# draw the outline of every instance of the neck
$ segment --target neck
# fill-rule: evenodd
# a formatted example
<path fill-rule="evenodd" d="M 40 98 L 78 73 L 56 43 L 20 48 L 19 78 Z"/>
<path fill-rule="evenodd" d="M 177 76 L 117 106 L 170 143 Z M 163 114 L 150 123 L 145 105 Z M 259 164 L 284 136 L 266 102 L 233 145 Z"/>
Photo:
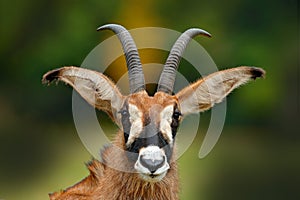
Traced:
<path fill-rule="evenodd" d="M 133 199 L 137 200 L 142 199 L 162 200 L 160 199 L 169 200 L 178 200 L 178 179 L 176 171 L 175 163 L 165 177 L 159 182 L 147 182 L 141 179 L 138 174 L 134 173 L 122 172 L 112 169 L 107 169 L 105 173 L 110 175 L 101 180 L 100 186 L 101 185 L 104 187 L 97 187 L 95 194 L 95 199 L 118 199 L 122 200 L 129 199 Z"/>
<path fill-rule="evenodd" d="M 140 178 L 138 174 L 131 171 L 133 168 L 133 164 L 129 162 L 126 156 L 124 151 L 120 151 L 120 149 L 124 149 L 124 140 L 121 134 L 124 134 L 120 131 L 115 140 L 112 146 L 108 147 L 102 151 L 102 156 L 103 162 L 108 164 L 105 174 L 109 174 L 102 182 L 106 184 L 107 190 L 111 194 L 110 198 L 106 197 L 108 199 L 160 199 L 173 200 L 178 199 L 179 186 L 178 181 L 177 165 L 175 161 L 171 161 L 170 168 L 167 174 L 161 181 L 157 182 L 147 182 Z M 99 188 L 99 194 L 102 190 L 103 193 L 103 188 Z M 119 171 L 120 168 L 125 170 Z M 117 191 L 114 193 L 110 191 Z"/>
<path fill-rule="evenodd" d="M 175 161 L 171 162 L 169 171 L 162 180 L 158 182 L 147 182 L 140 178 L 139 174 L 132 172 L 133 167 L 127 158 L 124 151 L 120 151 L 120 149 L 124 149 L 124 140 L 120 132 L 111 146 L 109 146 L 104 149 L 101 154 L 103 161 L 102 163 L 95 159 L 92 160 L 87 166 L 90 172 L 90 175 L 75 185 L 63 191 L 50 194 L 50 200 L 76 199 L 85 200 L 83 199 L 100 200 L 112 199 L 125 200 L 129 199 L 142 200 L 150 199 L 153 200 L 179 200 L 179 189 L 177 169 L 177 165 Z"/>

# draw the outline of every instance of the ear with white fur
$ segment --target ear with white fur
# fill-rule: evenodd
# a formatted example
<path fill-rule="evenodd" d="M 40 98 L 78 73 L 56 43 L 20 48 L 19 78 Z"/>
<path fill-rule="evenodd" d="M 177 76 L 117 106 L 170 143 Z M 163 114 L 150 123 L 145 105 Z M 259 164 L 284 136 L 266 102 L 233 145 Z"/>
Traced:
<path fill-rule="evenodd" d="M 55 80 L 62 81 L 68 84 L 74 88 L 89 104 L 98 109 L 104 111 L 114 120 L 113 113 L 121 108 L 123 101 L 123 97 L 118 89 L 115 85 L 111 80 L 101 73 L 92 70 L 76 67 L 70 66 L 72 67 L 64 67 L 57 69 L 52 70 L 45 74 L 42 79 L 43 83 L 50 83 Z"/>
<path fill-rule="evenodd" d="M 219 103 L 233 90 L 243 84 L 244 84 L 253 79 L 264 77 L 265 73 L 264 69 L 252 67 L 244 67 L 244 66 L 216 72 L 188 86 L 176 94 L 179 101 L 181 112 L 183 115 L 192 113 L 196 113 L 204 111 L 209 109 L 214 106 L 215 103 Z"/>

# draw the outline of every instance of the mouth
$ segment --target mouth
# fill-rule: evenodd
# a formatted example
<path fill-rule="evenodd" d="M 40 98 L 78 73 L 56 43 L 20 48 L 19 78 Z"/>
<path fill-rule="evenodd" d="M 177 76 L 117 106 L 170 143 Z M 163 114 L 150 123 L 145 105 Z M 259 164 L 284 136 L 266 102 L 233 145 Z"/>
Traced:
<path fill-rule="evenodd" d="M 165 176 L 167 172 L 167 171 L 164 172 L 159 174 L 153 173 L 147 174 L 143 173 L 139 173 L 140 177 L 145 181 L 150 182 L 158 182 L 162 180 Z"/>

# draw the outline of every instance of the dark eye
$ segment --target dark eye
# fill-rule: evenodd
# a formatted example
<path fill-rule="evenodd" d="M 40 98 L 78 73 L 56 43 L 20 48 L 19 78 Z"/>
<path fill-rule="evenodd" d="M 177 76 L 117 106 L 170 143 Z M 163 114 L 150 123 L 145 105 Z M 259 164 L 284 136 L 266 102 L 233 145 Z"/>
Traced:
<path fill-rule="evenodd" d="M 129 136 L 131 125 L 129 118 L 129 114 L 127 109 L 124 108 L 117 112 L 120 114 L 121 114 L 121 122 L 123 127 L 124 135 L 125 143 L 127 143 Z"/>
<path fill-rule="evenodd" d="M 182 114 L 181 113 L 178 109 L 176 109 L 173 114 L 173 117 L 175 120 L 179 120 L 179 118 Z"/>

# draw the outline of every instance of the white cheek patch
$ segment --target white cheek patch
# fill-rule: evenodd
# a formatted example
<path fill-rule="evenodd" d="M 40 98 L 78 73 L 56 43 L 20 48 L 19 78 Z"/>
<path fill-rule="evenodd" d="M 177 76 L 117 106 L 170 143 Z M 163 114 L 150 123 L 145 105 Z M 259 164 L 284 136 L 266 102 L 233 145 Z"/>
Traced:
<path fill-rule="evenodd" d="M 127 143 L 126 145 L 129 146 L 139 135 L 142 131 L 143 127 L 142 116 L 143 116 L 141 111 L 134 105 L 129 104 L 128 110 L 129 112 L 129 120 L 131 124 L 130 132 Z"/>
<path fill-rule="evenodd" d="M 172 136 L 171 124 L 172 120 L 173 110 L 174 109 L 173 105 L 168 105 L 170 106 L 165 107 L 160 114 L 160 130 L 163 135 L 167 141 L 170 143 L 168 144 L 172 144 L 173 139 Z"/>

